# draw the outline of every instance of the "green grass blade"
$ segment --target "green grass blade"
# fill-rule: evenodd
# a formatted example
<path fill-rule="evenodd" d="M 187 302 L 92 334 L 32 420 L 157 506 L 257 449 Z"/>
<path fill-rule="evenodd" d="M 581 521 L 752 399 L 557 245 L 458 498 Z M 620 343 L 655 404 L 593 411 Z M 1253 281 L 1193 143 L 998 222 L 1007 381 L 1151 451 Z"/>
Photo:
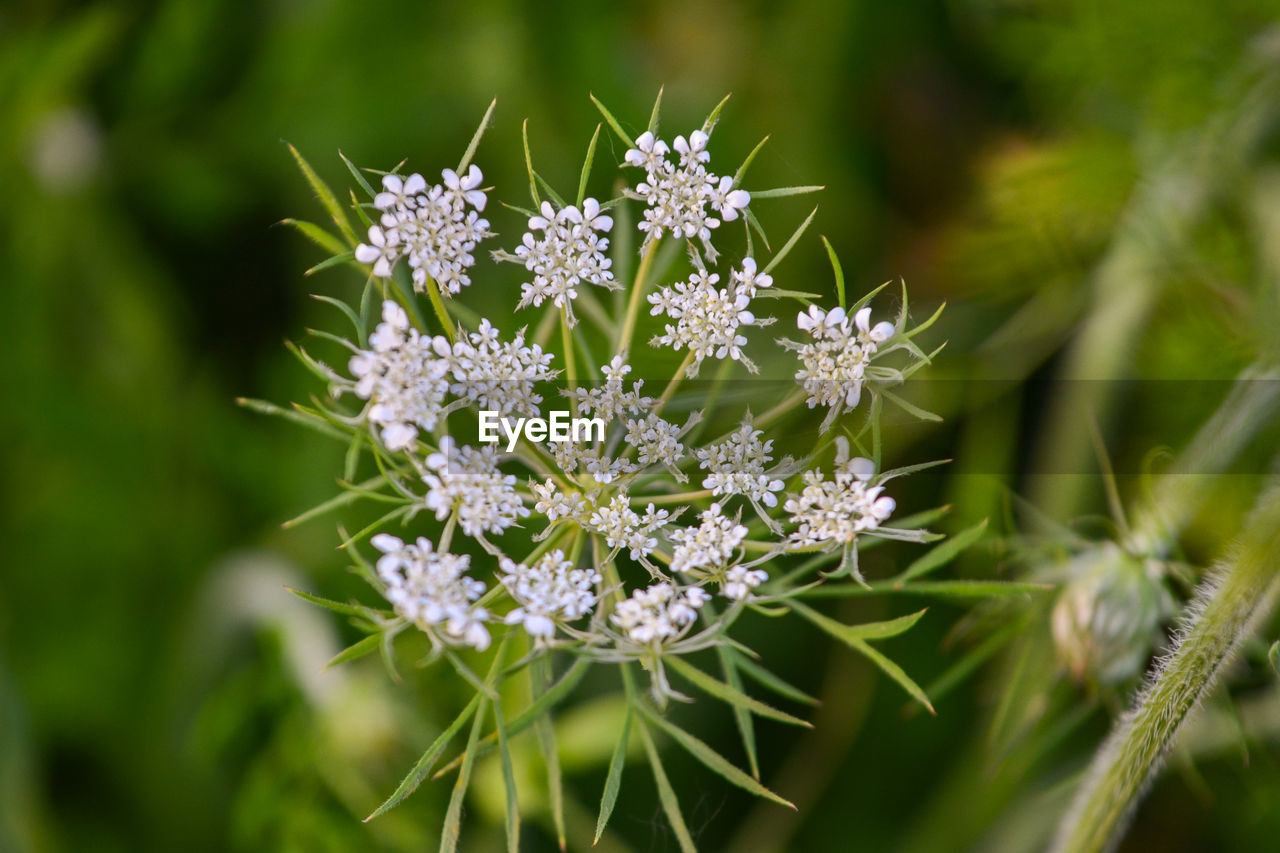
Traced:
<path fill-rule="evenodd" d="M 704 691 L 735 707 L 744 709 L 759 716 L 806 728 L 812 728 L 811 724 L 806 721 L 770 706 L 707 674 L 681 657 L 671 656 L 666 661 L 667 666 Z"/>
<path fill-rule="evenodd" d="M 477 694 L 448 727 L 440 733 L 418 760 L 390 797 L 363 821 L 367 822 L 383 814 L 400 803 L 414 791 L 426 777 L 434 763 L 470 717 L 476 713 L 481 697 Z"/>
<path fill-rule="evenodd" d="M 634 705 L 656 726 L 667 734 L 704 765 L 731 783 L 753 794 L 794 809 L 795 805 L 773 792 L 719 754 L 704 742 L 667 720 L 640 701 Z"/>
<path fill-rule="evenodd" d="M 661 804 L 680 846 L 682 853 L 696 853 L 696 848 L 680 811 L 678 799 L 665 772 L 658 753 L 647 728 L 642 720 L 637 720 L 638 729 L 647 754 L 650 767 L 654 777 Z"/>

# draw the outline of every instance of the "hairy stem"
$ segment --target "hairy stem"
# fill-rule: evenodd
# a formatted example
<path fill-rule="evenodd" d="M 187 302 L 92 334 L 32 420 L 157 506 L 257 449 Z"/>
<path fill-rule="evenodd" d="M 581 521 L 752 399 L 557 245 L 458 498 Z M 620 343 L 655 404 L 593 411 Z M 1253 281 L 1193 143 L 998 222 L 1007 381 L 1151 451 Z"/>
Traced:
<path fill-rule="evenodd" d="M 1126 822 L 1190 714 L 1209 693 L 1243 641 L 1252 635 L 1280 598 L 1280 488 L 1272 488 L 1259 503 L 1233 551 L 1201 585 L 1176 638 L 1174 652 L 1160 664 L 1137 699 L 1134 709 L 1121 718 L 1096 756 L 1059 830 L 1052 849 L 1056 853 L 1092 853 L 1113 848 L 1120 838 Z"/>

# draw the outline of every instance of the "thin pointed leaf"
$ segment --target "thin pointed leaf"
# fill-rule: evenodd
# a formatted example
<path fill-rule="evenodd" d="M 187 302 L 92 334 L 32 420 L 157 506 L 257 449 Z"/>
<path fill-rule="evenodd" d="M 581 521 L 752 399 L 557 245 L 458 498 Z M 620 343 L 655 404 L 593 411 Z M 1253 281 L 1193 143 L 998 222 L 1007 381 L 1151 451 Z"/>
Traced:
<path fill-rule="evenodd" d="M 732 710 L 748 761 L 751 774 L 756 779 L 760 778 L 758 755 L 754 726 L 754 720 L 750 712 L 744 707 L 735 705 Z M 739 693 L 743 693 L 742 681 L 731 656 L 731 649 L 724 645 L 717 645 L 716 650 L 726 684 Z"/>
<path fill-rule="evenodd" d="M 496 107 L 497 100 L 495 97 L 489 105 L 478 127 L 468 145 L 456 170 L 459 175 L 463 174 L 469 166 L 481 140 L 491 121 L 492 116 Z"/>
<path fill-rule="evenodd" d="M 969 547 L 981 539 L 986 530 L 988 522 L 985 518 L 982 522 L 959 533 L 936 546 L 914 561 L 900 574 L 894 580 L 898 583 L 905 583 L 934 571 L 948 564 Z"/>
<path fill-rule="evenodd" d="M 799 186 L 769 189 L 769 190 L 754 191 L 750 192 L 752 200 L 779 198 L 812 193 L 824 190 L 826 186 L 814 185 L 809 185 L 805 186 Z"/>
<path fill-rule="evenodd" d="M 767 251 L 771 251 L 771 246 L 761 224 L 749 206 L 748 208 L 743 211 L 745 217 L 751 228 L 754 229 L 761 239 Z"/>
<path fill-rule="evenodd" d="M 1052 584 L 1021 582 L 966 580 L 946 580 L 917 582 L 901 585 L 883 581 L 872 583 L 869 588 L 856 587 L 844 585 L 828 585 L 803 593 L 804 598 L 852 597 L 865 595 L 895 593 L 958 600 L 993 597 L 1018 597 L 1049 591 L 1055 588 Z"/>
<path fill-rule="evenodd" d="M 463 800 L 469 783 L 476 752 L 476 745 L 483 722 L 488 703 L 482 700 L 476 711 L 463 756 L 461 770 L 453 788 L 446 814 L 441 836 L 440 853 L 455 853 L 459 838 Z"/>
<path fill-rule="evenodd" d="M 326 669 L 331 668 L 367 655 L 377 650 L 382 638 L 382 632 L 368 635 L 337 654 L 324 665 Z"/>
<path fill-rule="evenodd" d="M 821 239 L 825 247 L 834 273 L 838 299 L 838 305 L 842 308 L 846 308 L 846 295 L 844 274 L 841 265 L 835 252 L 832 246 L 824 235 Z"/>
<path fill-rule="evenodd" d="M 620 789 L 622 773 L 625 763 L 633 711 L 628 705 L 620 736 L 612 755 L 602 796 L 600 809 L 593 844 L 598 843 L 604 831 L 615 806 Z"/>
<path fill-rule="evenodd" d="M 550 199 L 561 209 L 567 206 L 564 200 L 544 178 L 535 170 L 534 175 L 536 180 Z"/>
<path fill-rule="evenodd" d="M 719 119 L 720 114 L 723 108 L 732 96 L 732 93 L 726 95 L 713 109 L 705 121 L 702 127 L 703 132 L 709 135 L 713 130 Z"/>
<path fill-rule="evenodd" d="M 377 193 L 364 175 L 346 156 L 341 150 L 338 151 L 339 156 L 359 185 L 372 199 Z"/>
<path fill-rule="evenodd" d="M 581 206 L 584 200 L 590 172 L 595 157 L 596 147 L 601 127 L 598 122 L 591 139 L 581 173 L 576 198 L 576 205 Z"/>
<path fill-rule="evenodd" d="M 771 259 L 762 272 L 768 273 L 782 261 L 798 241 L 810 224 L 816 215 L 817 209 L 816 206 L 809 215 L 796 230 L 787 242 Z"/>
<path fill-rule="evenodd" d="M 798 601 L 794 601 L 793 606 L 799 614 L 835 638 L 851 646 L 856 642 L 874 639 L 887 639 L 904 633 L 914 626 L 924 614 L 928 608 L 895 619 L 852 625 L 846 625 L 825 615 Z"/>
<path fill-rule="evenodd" d="M 312 294 L 312 298 L 338 308 L 348 319 L 352 324 L 354 329 L 358 334 L 361 328 L 360 320 L 354 309 L 353 309 L 346 303 L 340 300 L 321 294 Z"/>
<path fill-rule="evenodd" d="M 813 706 L 820 704 L 819 700 L 787 682 L 769 670 L 737 652 L 728 652 L 733 658 L 737 669 L 746 674 L 762 686 L 785 698 Z"/>
<path fill-rule="evenodd" d="M 902 670 L 900 666 L 864 641 L 860 640 L 852 640 L 851 646 L 868 658 L 895 681 L 913 698 L 924 706 L 931 714 L 936 716 L 936 712 L 924 691 Z"/>
<path fill-rule="evenodd" d="M 613 115 L 593 93 L 588 96 L 601 113 L 605 120 L 611 128 L 628 147 L 632 149 L 636 147 L 634 141 L 622 128 L 619 122 Z"/>
<path fill-rule="evenodd" d="M 655 100 L 647 126 L 647 131 L 657 134 L 659 125 L 662 99 L 665 89 L 665 85 L 659 87 L 660 88 Z"/>
<path fill-rule="evenodd" d="M 333 255 L 341 254 L 349 251 L 349 247 L 338 238 L 311 222 L 289 218 L 281 220 L 279 224 L 295 229 L 313 243 Z"/>
<path fill-rule="evenodd" d="M 365 819 L 365 823 L 378 817 L 397 805 L 415 791 L 430 771 L 431 767 L 469 718 L 476 713 L 481 697 L 476 695 L 451 724 L 443 731 L 437 737 L 418 760 L 390 797 Z"/>
<path fill-rule="evenodd" d="M 358 242 L 357 238 L 344 210 L 333 192 L 292 144 L 286 143 L 295 160 L 323 206 L 332 218 L 335 224 L 352 245 Z"/>
<path fill-rule="evenodd" d="M 237 398 L 237 404 L 257 412 L 282 418 L 302 425 L 333 438 L 345 438 L 342 432 L 335 429 L 320 419 L 315 418 L 296 411 L 284 409 L 270 402 L 247 398 Z"/>
<path fill-rule="evenodd" d="M 284 587 L 292 594 L 304 600 L 341 615 L 355 616 L 364 618 L 368 618 L 371 612 L 377 612 L 372 608 L 357 604 L 344 603 L 325 598 L 290 587 Z"/>
<path fill-rule="evenodd" d="M 671 655 L 666 662 L 669 667 L 699 688 L 729 704 L 747 710 L 756 715 L 807 728 L 812 728 L 811 724 L 806 721 L 761 702 L 705 673 L 681 657 Z"/>
<path fill-rule="evenodd" d="M 652 723 L 663 731 L 703 764 L 731 783 L 757 796 L 765 798 L 795 810 L 794 804 L 776 794 L 716 752 L 704 742 L 665 719 L 642 702 L 637 702 L 636 706 Z"/>
<path fill-rule="evenodd" d="M 563 780 L 554 729 L 549 715 L 540 715 L 535 724 L 535 730 L 544 765 L 546 769 L 550 805 L 558 843 L 562 852 L 566 847 L 566 834 L 564 812 Z M 540 658 L 531 673 L 531 680 L 535 697 L 542 692 L 550 673 L 546 658 Z"/>
<path fill-rule="evenodd" d="M 329 258 L 309 268 L 304 272 L 304 276 L 309 277 L 324 270 L 349 262 L 354 262 L 354 251 L 348 251 L 341 254 Z"/>
<path fill-rule="evenodd" d="M 682 853 L 696 853 L 696 847 L 681 814 L 678 799 L 665 772 L 659 755 L 647 727 L 642 720 L 637 720 L 639 732 L 646 751 L 661 804 L 680 846 Z"/>
<path fill-rule="evenodd" d="M 506 730 L 499 702 L 494 702 L 493 707 L 497 736 L 498 734 L 502 774 L 504 786 L 505 826 L 508 853 L 517 853 L 519 845 L 519 835 L 520 817 L 517 790 Z"/>
<path fill-rule="evenodd" d="M 733 187 L 739 186 L 742 179 L 755 158 L 760 151 L 769 140 L 770 136 L 766 135 L 753 149 L 744 160 L 735 174 L 733 180 Z"/>
<path fill-rule="evenodd" d="M 878 392 L 886 397 L 887 399 L 918 419 L 931 422 L 942 422 L 941 416 L 921 408 L 907 401 L 898 395 L 883 388 L 879 388 Z"/>
<path fill-rule="evenodd" d="M 528 137 L 528 118 L 522 124 L 522 142 L 527 174 L 529 180 L 531 196 L 534 207 L 537 208 L 541 205 L 541 200 L 537 190 L 537 183 L 531 157 L 531 152 Z"/>
<path fill-rule="evenodd" d="M 887 287 L 892 282 L 886 282 L 868 293 L 847 309 L 847 314 L 853 314 L 868 304 L 873 298 Z"/>

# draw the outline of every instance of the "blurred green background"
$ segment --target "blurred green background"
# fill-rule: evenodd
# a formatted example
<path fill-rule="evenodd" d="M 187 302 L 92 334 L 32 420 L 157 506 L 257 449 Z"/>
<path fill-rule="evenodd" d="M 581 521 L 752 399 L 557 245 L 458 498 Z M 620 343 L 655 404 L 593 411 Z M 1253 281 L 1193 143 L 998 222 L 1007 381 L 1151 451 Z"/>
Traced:
<path fill-rule="evenodd" d="M 1220 382 L 1194 400 L 1147 383 L 1124 390 L 1063 391 L 1052 377 L 1225 380 L 1252 363 L 1274 364 L 1280 329 L 1280 9 L 1272 2 L 1013 0 L 884 3 L 456 4 L 185 0 L 70 3 L 9 0 L 0 9 L 0 357 L 3 361 L 0 474 L 0 851 L 431 849 L 449 785 L 427 785 L 386 819 L 361 824 L 444 722 L 465 688 L 433 670 L 393 683 L 374 660 L 323 673 L 321 664 L 351 638 L 343 624 L 287 595 L 286 583 L 340 598 L 355 591 L 328 520 L 282 532 L 280 522 L 333 494 L 342 447 L 235 407 L 236 396 L 301 400 L 318 390 L 280 344 L 330 319 L 307 293 L 350 295 L 361 283 L 339 270 L 301 277 L 321 255 L 278 220 L 322 216 L 281 140 L 293 142 L 335 186 L 349 183 L 336 151 L 383 169 L 405 158 L 426 173 L 454 162 L 491 97 L 499 110 L 478 158 L 498 197 L 521 201 L 520 119 L 553 182 L 569 182 L 597 118 L 588 91 L 635 127 L 664 83 L 668 132 L 691 128 L 726 91 L 734 93 L 712 148 L 721 166 L 738 162 L 765 133 L 773 139 L 753 167 L 753 187 L 824 183 L 816 227 L 779 270 L 796 290 L 829 290 L 830 275 L 816 232 L 833 241 L 855 291 L 902 275 L 923 309 L 947 300 L 939 378 L 1010 380 L 998 393 L 938 394 L 949 421 L 897 450 L 905 460 L 954 455 L 951 472 L 913 478 L 900 505 L 955 504 L 948 531 L 989 515 L 1010 536 L 1012 493 L 1060 520 L 1108 514 L 1089 443 L 1061 426 L 1077 392 L 1091 394 L 1128 501 L 1142 498 L 1142 463 L 1155 448 L 1180 448 L 1227 392 Z M 706 850 L 1017 850 L 1041 847 L 1070 786 L 1126 695 L 1074 685 L 1049 661 L 1053 693 L 1024 702 L 1035 735 L 1002 743 L 991 734 L 1011 664 L 995 657 L 938 703 L 938 718 L 904 714 L 903 696 L 814 632 L 756 628 L 765 659 L 824 700 L 811 734 L 761 726 L 764 780 L 802 806 L 798 815 L 755 802 L 672 756 L 690 827 Z M 1280 838 L 1280 730 L 1273 685 L 1255 648 L 1223 709 L 1227 733 L 1206 729 L 1142 806 L 1124 850 L 1263 850 Z M 590 693 L 562 719 L 574 849 L 587 842 L 619 707 Z M 1178 544 L 1191 564 L 1206 565 L 1236 530 L 1276 449 L 1264 441 L 1198 512 Z M 675 850 L 643 768 L 628 770 L 608 848 Z M 892 653 L 924 685 L 945 671 L 972 639 L 948 634 L 964 610 L 941 604 Z M 500 849 L 495 767 L 481 765 L 463 849 Z M 1014 570 L 1016 552 L 993 545 L 956 570 L 981 575 Z M 689 712 L 707 738 L 733 745 L 718 708 Z M 531 780 L 529 849 L 552 849 Z M 811 198 L 773 203 L 768 222 L 798 222 Z"/>

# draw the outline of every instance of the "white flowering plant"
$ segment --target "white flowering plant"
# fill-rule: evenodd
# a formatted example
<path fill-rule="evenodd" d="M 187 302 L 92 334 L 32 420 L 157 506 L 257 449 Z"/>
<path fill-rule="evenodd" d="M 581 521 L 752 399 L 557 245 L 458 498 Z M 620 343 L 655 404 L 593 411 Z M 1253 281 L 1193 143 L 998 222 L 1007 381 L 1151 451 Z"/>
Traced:
<path fill-rule="evenodd" d="M 337 657 L 338 663 L 380 650 L 393 666 L 396 638 L 415 631 L 475 689 L 471 699 L 371 818 L 399 804 L 430 774 L 458 774 L 442 835 L 442 850 L 457 845 L 463 800 L 477 756 L 497 747 L 505 780 L 509 847 L 519 840 L 520 809 L 508 742 L 533 727 L 548 771 L 553 813 L 562 848 L 565 835 L 556 745 L 549 721 L 590 670 L 611 669 L 629 708 L 602 792 L 595 840 L 603 833 L 617 800 L 632 731 L 647 755 L 663 808 L 683 850 L 694 846 L 653 735 L 662 733 L 733 785 L 790 806 L 760 782 L 754 718 L 807 727 L 805 720 L 749 694 L 747 680 L 793 704 L 812 700 L 759 662 L 758 654 L 733 637 L 743 614 L 797 615 L 862 654 L 932 712 L 926 692 L 871 643 L 908 631 L 925 611 L 882 622 L 846 626 L 805 599 L 883 593 L 984 594 L 923 578 L 949 562 L 983 533 L 980 526 L 935 546 L 891 579 L 866 581 L 857 554 L 889 539 L 922 544 L 942 538 L 924 529 L 945 510 L 899 515 L 891 481 L 939 463 L 883 469 L 881 415 L 886 401 L 915 417 L 933 417 L 892 391 L 932 358 L 914 342 L 938 317 L 910 326 L 905 287 L 895 320 L 873 322 L 870 302 L 884 286 L 849 305 L 841 266 L 828 243 L 838 304 L 821 308 L 819 295 L 775 286 L 775 269 L 802 238 L 813 213 L 766 262 L 769 242 L 754 207 L 762 201 L 821 189 L 807 186 L 751 192 L 744 182 L 758 145 L 731 176 L 711 172 L 711 142 L 723 102 L 693 131 L 668 142 L 659 135 L 660 95 L 645 130 L 634 139 L 598 100 L 604 122 L 625 146 L 620 193 L 604 202 L 586 195 L 602 127 L 591 138 L 575 196 L 561 195 L 535 169 L 523 138 L 531 206 L 504 205 L 526 221 L 518 240 L 495 234 L 490 189 L 474 159 L 494 108 L 492 104 L 460 162 L 434 183 L 418 172 L 361 170 L 343 158 L 357 186 L 344 205 L 295 150 L 294 155 L 340 233 L 287 220 L 332 256 L 314 268 L 353 267 L 364 277 L 364 289 L 350 302 L 323 296 L 351 325 L 351 334 L 314 333 L 345 353 L 345 364 L 330 366 L 295 344 L 291 349 L 329 392 L 290 409 L 250 400 L 251 407 L 298 421 L 347 443 L 340 493 L 295 522 L 367 501 L 388 508 L 380 518 L 341 543 L 382 604 L 339 602 L 297 593 L 350 619 L 367 636 Z M 606 423 L 603 437 L 544 443 L 525 434 L 508 446 L 477 441 L 479 412 L 535 419 L 558 404 Z M 671 683 L 673 673 L 696 691 L 727 704 L 741 736 L 745 771 L 668 718 L 670 700 L 693 701 Z M 520 265 L 525 273 L 513 314 L 529 311 L 534 327 L 515 330 L 464 305 L 471 290 L 486 287 L 485 249 L 495 265 Z M 768 431 L 808 408 L 824 411 L 820 429 L 807 453 L 779 457 Z M 785 363 L 787 383 L 759 382 L 763 392 L 726 419 L 722 391 L 733 375 Z M 633 371 L 636 351 L 683 353 L 682 360 L 653 396 Z M 795 338 L 770 341 L 758 331 L 779 322 L 758 306 L 794 302 Z M 745 253 L 716 248 L 730 223 L 741 223 Z M 645 306 L 663 326 L 648 342 L 637 341 Z M 714 380 L 689 387 L 707 361 L 716 364 Z M 441 759 L 465 729 L 465 744 L 451 762 Z M 512 703 L 518 681 L 529 700 Z"/>

